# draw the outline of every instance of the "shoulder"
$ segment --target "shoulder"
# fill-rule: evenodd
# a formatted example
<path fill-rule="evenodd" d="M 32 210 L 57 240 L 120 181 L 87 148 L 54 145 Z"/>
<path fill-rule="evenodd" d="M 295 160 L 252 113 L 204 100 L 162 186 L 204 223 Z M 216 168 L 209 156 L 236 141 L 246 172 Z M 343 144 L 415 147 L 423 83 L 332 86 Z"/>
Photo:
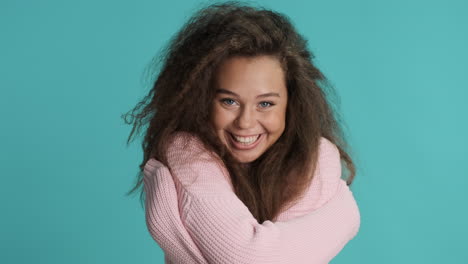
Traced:
<path fill-rule="evenodd" d="M 338 147 L 327 138 L 321 137 L 319 142 L 318 151 L 318 155 L 314 172 L 312 178 L 311 185 L 309 188 L 309 195 L 310 203 L 313 208 L 318 208 L 322 206 L 334 197 L 340 183 L 342 171 L 341 168 L 341 161 Z"/>
<path fill-rule="evenodd" d="M 318 158 L 316 168 L 316 176 L 318 176 L 322 182 L 337 182 L 341 177 L 341 162 L 340 153 L 338 147 L 327 138 L 321 137 L 320 140 L 318 154 Z"/>
<path fill-rule="evenodd" d="M 166 159 L 167 157 L 169 167 L 176 165 L 191 163 L 192 164 L 202 162 L 213 162 L 218 161 L 217 155 L 211 151 L 206 148 L 201 140 L 196 136 L 187 132 L 176 132 L 171 136 L 167 145 L 166 154 Z"/>
<path fill-rule="evenodd" d="M 195 149 L 199 150 L 201 147 L 201 140 L 196 136 L 190 133 L 186 132 L 174 132 L 169 138 L 169 146 L 168 150 L 178 151 L 184 149 Z"/>
<path fill-rule="evenodd" d="M 324 137 L 321 137 L 319 143 L 319 158 L 326 161 L 335 162 L 340 160 L 340 154 L 337 146 L 328 139 Z"/>
<path fill-rule="evenodd" d="M 177 132 L 172 135 L 166 151 L 168 166 L 172 174 L 183 186 L 192 191 L 202 192 L 207 194 L 212 190 L 223 188 L 231 189 L 229 174 L 227 170 L 218 155 L 206 148 L 201 140 L 196 136 L 186 132 Z"/>
<path fill-rule="evenodd" d="M 176 132 L 170 136 L 166 145 L 165 153 L 168 164 L 164 164 L 158 160 L 154 158 L 150 158 L 146 163 L 144 168 L 145 172 L 151 172 L 161 167 L 170 167 L 176 163 L 180 164 L 195 160 L 191 157 L 196 157 L 196 154 L 201 154 L 204 150 L 200 141 L 197 137 L 187 132 Z"/>

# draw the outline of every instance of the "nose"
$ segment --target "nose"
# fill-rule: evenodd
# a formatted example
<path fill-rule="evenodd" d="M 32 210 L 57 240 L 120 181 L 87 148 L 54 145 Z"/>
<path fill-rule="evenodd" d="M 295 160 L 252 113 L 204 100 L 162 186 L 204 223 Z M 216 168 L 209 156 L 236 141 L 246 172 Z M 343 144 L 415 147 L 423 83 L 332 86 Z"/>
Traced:
<path fill-rule="evenodd" d="M 235 121 L 237 127 L 241 129 L 246 129 L 251 128 L 254 126 L 256 117 L 254 111 L 248 107 L 242 107 L 240 110 L 238 115 Z"/>

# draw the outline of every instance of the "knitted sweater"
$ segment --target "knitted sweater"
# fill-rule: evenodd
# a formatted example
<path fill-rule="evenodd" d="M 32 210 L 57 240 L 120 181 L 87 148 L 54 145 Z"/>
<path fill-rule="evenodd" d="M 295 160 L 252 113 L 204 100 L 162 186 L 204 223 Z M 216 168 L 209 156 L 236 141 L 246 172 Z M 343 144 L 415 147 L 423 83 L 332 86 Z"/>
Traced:
<path fill-rule="evenodd" d="M 336 146 L 323 137 L 320 142 L 318 163 L 311 182 L 306 191 L 295 204 L 281 212 L 274 222 L 269 220 L 259 223 L 234 193 L 227 169 L 210 153 L 204 148 L 198 139 L 186 133 L 176 133 L 167 151 L 168 167 L 154 159 L 150 159 L 144 167 L 144 186 L 146 194 L 146 221 L 149 232 L 165 253 L 165 263 L 296 263 L 327 263 L 340 252 L 346 243 L 356 236 L 360 226 L 360 213 L 351 191 L 341 176 L 340 156 Z"/>

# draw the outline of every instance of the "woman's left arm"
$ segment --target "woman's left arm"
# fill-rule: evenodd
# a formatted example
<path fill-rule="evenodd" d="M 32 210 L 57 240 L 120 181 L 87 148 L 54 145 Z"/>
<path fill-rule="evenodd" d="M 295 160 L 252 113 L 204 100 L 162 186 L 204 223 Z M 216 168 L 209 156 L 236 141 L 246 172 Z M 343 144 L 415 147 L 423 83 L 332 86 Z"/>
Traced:
<path fill-rule="evenodd" d="M 318 158 L 316 167 L 311 181 L 308 187 L 295 203 L 285 209 L 276 217 L 275 221 L 285 222 L 308 214 L 318 209 L 331 200 L 339 182 L 341 171 L 340 155 L 337 147 L 330 141 L 322 136 L 319 143 L 318 152 Z"/>

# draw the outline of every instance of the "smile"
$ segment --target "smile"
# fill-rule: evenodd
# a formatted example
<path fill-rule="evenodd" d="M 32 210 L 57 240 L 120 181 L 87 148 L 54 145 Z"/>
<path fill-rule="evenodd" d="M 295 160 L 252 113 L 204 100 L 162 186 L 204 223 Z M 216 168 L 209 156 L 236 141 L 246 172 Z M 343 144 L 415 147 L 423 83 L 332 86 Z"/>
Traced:
<path fill-rule="evenodd" d="M 229 133 L 230 134 L 231 144 L 234 148 L 242 150 L 247 150 L 252 149 L 256 147 L 263 137 L 264 134 L 260 134 L 251 136 L 244 137 L 246 136 L 240 136 Z"/>
<path fill-rule="evenodd" d="M 233 135 L 234 139 L 237 141 L 246 145 L 249 145 L 256 141 L 260 135 L 259 133 L 259 135 L 246 137 L 239 136 Z"/>

